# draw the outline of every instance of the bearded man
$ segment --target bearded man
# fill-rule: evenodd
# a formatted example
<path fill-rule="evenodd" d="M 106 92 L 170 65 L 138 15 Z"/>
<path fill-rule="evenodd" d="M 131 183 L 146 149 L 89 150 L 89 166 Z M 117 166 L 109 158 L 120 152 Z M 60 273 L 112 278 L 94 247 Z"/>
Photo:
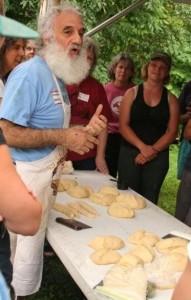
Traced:
<path fill-rule="evenodd" d="M 106 120 L 104 116 L 100 115 L 102 107 L 99 106 L 86 128 L 80 127 L 68 128 L 70 117 L 70 105 L 64 83 L 70 84 L 80 82 L 85 76 L 89 69 L 89 65 L 82 50 L 82 40 L 84 32 L 84 27 L 80 12 L 78 9 L 67 3 L 66 5 L 53 8 L 39 24 L 39 32 L 42 38 L 41 48 L 35 57 L 23 63 L 14 69 L 7 81 L 0 113 L 0 123 L 8 144 L 11 148 L 11 154 L 17 170 L 26 185 L 31 187 L 41 201 L 43 210 L 40 229 L 34 237 L 25 237 L 18 234 L 14 239 L 15 246 L 13 269 L 13 285 L 18 297 L 32 294 L 38 291 L 41 283 L 43 263 L 43 246 L 48 217 L 55 195 L 51 186 L 52 178 L 59 178 L 62 164 L 66 154 L 66 148 L 81 154 L 87 152 L 98 142 L 96 137 L 106 125 Z"/>

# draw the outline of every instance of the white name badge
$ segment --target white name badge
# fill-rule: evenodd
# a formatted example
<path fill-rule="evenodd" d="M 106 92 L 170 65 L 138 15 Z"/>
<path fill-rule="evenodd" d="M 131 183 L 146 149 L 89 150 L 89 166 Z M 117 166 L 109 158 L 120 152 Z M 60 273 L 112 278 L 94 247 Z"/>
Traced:
<path fill-rule="evenodd" d="M 78 99 L 83 101 L 88 102 L 89 100 L 89 98 L 90 96 L 86 94 L 79 92 L 78 97 Z"/>

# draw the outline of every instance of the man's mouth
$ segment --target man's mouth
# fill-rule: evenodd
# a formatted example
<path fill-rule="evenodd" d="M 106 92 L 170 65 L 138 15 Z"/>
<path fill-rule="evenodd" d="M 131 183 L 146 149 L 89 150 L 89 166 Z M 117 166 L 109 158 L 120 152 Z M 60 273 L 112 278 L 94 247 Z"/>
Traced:
<path fill-rule="evenodd" d="M 81 47 L 80 49 L 80 47 L 76 45 L 77 46 L 73 45 L 75 46 L 70 47 L 69 52 L 69 54 L 74 55 L 76 56 L 80 54 Z"/>
<path fill-rule="evenodd" d="M 75 55 L 76 56 L 80 54 L 80 51 L 77 49 L 70 49 L 69 53 L 72 55 Z"/>

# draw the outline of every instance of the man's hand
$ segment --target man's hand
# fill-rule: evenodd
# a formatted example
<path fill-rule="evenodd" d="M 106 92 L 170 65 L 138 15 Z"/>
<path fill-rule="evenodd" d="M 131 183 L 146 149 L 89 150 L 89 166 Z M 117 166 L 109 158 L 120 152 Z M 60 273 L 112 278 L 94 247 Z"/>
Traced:
<path fill-rule="evenodd" d="M 85 131 L 83 127 L 74 126 L 76 127 L 72 127 L 65 130 L 65 146 L 70 150 L 82 155 L 87 152 L 89 152 L 89 149 L 93 149 L 95 145 L 99 144 L 98 143 L 98 140 L 91 134 L 87 131 Z"/>
<path fill-rule="evenodd" d="M 88 124 L 85 128 L 85 132 L 86 131 L 94 136 L 96 136 L 106 127 L 107 123 L 107 118 L 105 116 L 101 115 L 101 112 L 103 108 L 103 105 L 101 104 L 99 104 L 96 110 L 96 111 L 92 117 Z"/>

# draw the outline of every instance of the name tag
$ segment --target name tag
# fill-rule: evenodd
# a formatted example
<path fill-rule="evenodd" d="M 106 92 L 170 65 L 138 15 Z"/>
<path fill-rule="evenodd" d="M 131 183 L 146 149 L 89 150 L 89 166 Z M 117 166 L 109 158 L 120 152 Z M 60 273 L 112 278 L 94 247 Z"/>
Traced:
<path fill-rule="evenodd" d="M 58 91 L 52 91 L 51 94 L 55 105 L 56 104 L 62 104 L 62 98 L 61 100 L 60 95 Z"/>
<path fill-rule="evenodd" d="M 86 94 L 79 92 L 78 97 L 78 99 L 83 101 L 88 102 L 89 100 L 89 98 L 90 96 Z"/>

